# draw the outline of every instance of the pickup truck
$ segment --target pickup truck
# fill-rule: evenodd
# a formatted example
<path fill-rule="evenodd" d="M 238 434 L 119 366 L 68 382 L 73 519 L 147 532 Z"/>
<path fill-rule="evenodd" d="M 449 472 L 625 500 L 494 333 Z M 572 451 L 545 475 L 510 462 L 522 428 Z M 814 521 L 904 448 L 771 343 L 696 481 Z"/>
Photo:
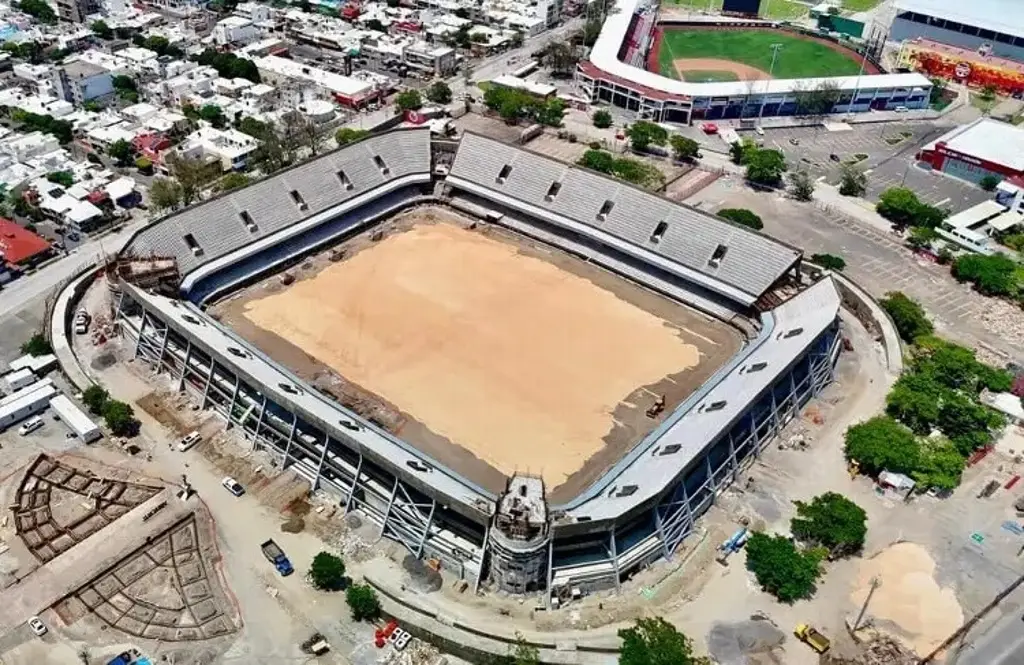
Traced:
<path fill-rule="evenodd" d="M 281 548 L 271 539 L 261 543 L 261 549 L 265 557 L 273 564 L 280 575 L 285 576 L 291 575 L 294 571 L 293 567 L 289 560 Z"/>
<path fill-rule="evenodd" d="M 823 654 L 829 650 L 831 645 L 829 639 L 811 626 L 806 624 L 798 624 L 794 631 L 795 635 L 819 654 Z"/>

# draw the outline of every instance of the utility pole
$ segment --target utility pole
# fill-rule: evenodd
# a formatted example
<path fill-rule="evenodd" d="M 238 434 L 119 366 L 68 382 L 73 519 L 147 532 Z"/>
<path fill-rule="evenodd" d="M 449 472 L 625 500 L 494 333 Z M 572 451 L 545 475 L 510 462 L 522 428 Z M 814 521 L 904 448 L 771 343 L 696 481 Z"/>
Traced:
<path fill-rule="evenodd" d="M 865 47 L 858 75 L 856 80 L 854 92 L 847 109 L 847 117 L 853 114 L 852 108 L 858 95 L 861 82 L 861 78 L 864 72 L 868 55 L 868 48 Z"/>
<path fill-rule="evenodd" d="M 858 630 L 861 625 L 861 622 L 865 614 L 870 601 L 877 588 L 881 585 L 881 581 L 879 577 L 876 576 L 871 579 L 871 585 L 867 595 L 856 619 L 851 628 L 851 632 L 854 633 Z"/>
<path fill-rule="evenodd" d="M 772 57 L 769 72 L 769 77 L 765 84 L 765 89 L 759 110 L 757 126 L 761 126 L 762 119 L 767 96 L 770 83 L 777 57 L 779 51 L 783 45 L 780 43 L 774 43 L 769 46 L 772 50 Z"/>

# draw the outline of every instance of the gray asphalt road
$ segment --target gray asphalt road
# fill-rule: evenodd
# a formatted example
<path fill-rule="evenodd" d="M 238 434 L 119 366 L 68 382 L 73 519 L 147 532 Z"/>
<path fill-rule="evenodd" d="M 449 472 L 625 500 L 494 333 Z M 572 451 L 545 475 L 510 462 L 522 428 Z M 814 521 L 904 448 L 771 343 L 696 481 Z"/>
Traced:
<path fill-rule="evenodd" d="M 1003 617 L 985 634 L 972 641 L 968 638 L 968 643 L 961 649 L 953 661 L 954 665 L 1018 665 L 1024 662 L 1024 622 L 1022 622 L 1021 611 L 1017 610 L 1009 613 Z"/>

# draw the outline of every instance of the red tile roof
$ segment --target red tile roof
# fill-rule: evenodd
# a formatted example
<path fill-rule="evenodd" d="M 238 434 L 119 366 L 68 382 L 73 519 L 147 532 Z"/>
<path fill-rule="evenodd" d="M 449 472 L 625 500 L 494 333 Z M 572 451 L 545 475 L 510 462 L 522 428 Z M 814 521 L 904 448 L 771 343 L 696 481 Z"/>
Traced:
<path fill-rule="evenodd" d="M 50 249 L 50 244 L 43 238 L 31 232 L 14 222 L 0 217 L 0 254 L 6 263 L 17 265 L 24 262 L 33 257 Z"/>

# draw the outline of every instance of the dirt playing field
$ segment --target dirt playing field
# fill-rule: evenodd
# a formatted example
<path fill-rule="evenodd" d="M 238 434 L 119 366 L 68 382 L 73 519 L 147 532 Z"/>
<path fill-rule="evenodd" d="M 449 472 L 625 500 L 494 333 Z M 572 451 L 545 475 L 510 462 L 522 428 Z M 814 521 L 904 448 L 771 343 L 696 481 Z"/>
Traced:
<path fill-rule="evenodd" d="M 567 255 L 494 228 L 467 230 L 465 221 L 442 209 L 410 212 L 388 223 L 386 236 L 375 244 L 364 235 L 345 243 L 345 259 L 334 263 L 319 257 L 294 272 L 297 282 L 285 288 L 274 278 L 216 306 L 215 315 L 330 394 L 464 475 L 492 490 L 504 489 L 504 476 L 519 470 L 542 474 L 548 486 L 569 497 L 594 480 L 662 419 L 648 419 L 644 412 L 659 394 L 666 395 L 667 413 L 740 348 L 741 336 L 733 329 Z"/>
<path fill-rule="evenodd" d="M 766 80 L 771 78 L 767 73 L 754 67 L 733 61 L 709 58 L 682 58 L 673 60 L 673 65 L 679 77 L 683 80 L 691 82 L 705 82 L 709 79 L 715 81 L 746 80 Z"/>

